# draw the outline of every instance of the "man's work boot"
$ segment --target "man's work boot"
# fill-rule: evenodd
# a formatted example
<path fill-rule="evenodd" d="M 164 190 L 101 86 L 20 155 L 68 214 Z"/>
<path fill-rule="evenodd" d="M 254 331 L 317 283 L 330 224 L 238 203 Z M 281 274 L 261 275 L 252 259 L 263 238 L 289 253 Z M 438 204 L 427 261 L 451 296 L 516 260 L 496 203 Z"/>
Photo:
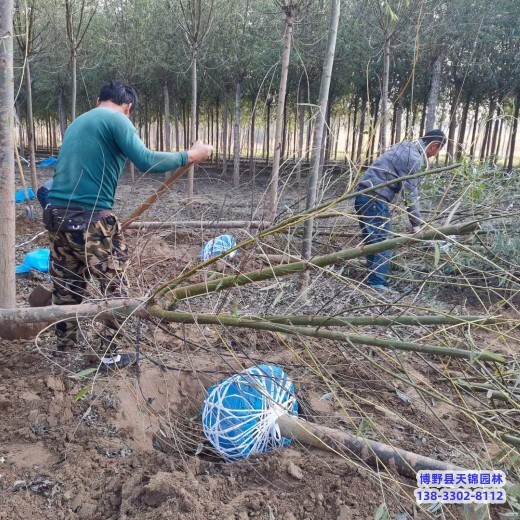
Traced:
<path fill-rule="evenodd" d="M 99 372 L 109 372 L 124 368 L 135 364 L 136 360 L 136 355 L 133 353 L 121 352 L 117 344 L 117 335 L 110 336 L 108 335 L 103 335 L 101 342 L 100 348 L 101 362 L 99 366 Z"/>
<path fill-rule="evenodd" d="M 132 365 L 136 363 L 136 355 L 133 353 L 129 353 L 124 352 L 120 353 L 111 354 L 107 353 L 104 357 L 101 358 L 101 362 L 99 367 L 99 371 L 105 373 L 125 368 Z"/>

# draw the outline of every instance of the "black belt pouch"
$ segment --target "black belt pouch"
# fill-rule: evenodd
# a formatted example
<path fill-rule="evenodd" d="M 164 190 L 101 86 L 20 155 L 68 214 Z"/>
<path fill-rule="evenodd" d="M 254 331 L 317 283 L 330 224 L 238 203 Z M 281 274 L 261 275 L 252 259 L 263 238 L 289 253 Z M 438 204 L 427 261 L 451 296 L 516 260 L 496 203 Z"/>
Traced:
<path fill-rule="evenodd" d="M 49 205 L 44 209 L 43 216 L 43 222 L 46 229 L 53 232 L 82 232 L 86 231 L 92 216 L 92 212 L 88 212 L 82 207 L 75 207 L 71 206 L 67 207 L 58 207 Z"/>

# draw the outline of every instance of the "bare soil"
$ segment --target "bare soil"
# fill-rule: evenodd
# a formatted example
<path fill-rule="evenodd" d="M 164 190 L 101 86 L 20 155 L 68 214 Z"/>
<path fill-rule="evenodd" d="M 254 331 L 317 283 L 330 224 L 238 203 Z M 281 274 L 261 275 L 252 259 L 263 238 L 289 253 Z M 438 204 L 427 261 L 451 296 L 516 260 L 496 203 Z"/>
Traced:
<path fill-rule="evenodd" d="M 122 342 L 127 348 L 142 351 L 139 366 L 113 375 L 91 374 L 82 378 L 77 372 L 88 365 L 96 346 L 98 325 L 89 320 L 82 320 L 83 337 L 77 352 L 64 359 L 53 358 L 53 330 L 43 331 L 36 340 L 1 341 L 3 358 L 0 369 L 0 519 L 134 519 L 325 520 L 373 519 L 381 505 L 386 504 L 389 515 L 379 518 L 467 518 L 461 506 L 444 507 L 440 515 L 414 505 L 414 481 L 381 471 L 377 472 L 351 460 L 294 444 L 289 447 L 228 465 L 210 450 L 201 430 L 200 413 L 206 389 L 226 376 L 258 362 L 281 365 L 293 380 L 304 419 L 353 432 L 424 455 L 472 468 L 476 457 L 489 467 L 499 465 L 514 477 L 498 450 L 472 418 L 452 404 L 487 408 L 486 399 L 458 393 L 445 376 L 478 375 L 462 363 L 421 355 L 396 353 L 374 348 L 346 351 L 333 342 L 284 336 L 273 333 L 197 325 L 189 326 L 129 319 Z M 182 303 L 182 310 L 247 314 L 355 314 L 392 312 L 387 303 L 359 293 L 364 268 L 354 262 L 347 268 L 349 283 L 339 279 L 336 270 L 315 273 L 308 299 L 300 299 L 295 278 L 282 279 Z M 200 170 L 196 181 L 197 203 L 187 207 L 182 181 L 148 213 L 146 220 L 199 220 L 262 219 L 265 179 L 262 175 L 236 189 L 212 172 Z M 143 295 L 151 288 L 195 265 L 201 244 L 220 231 L 178 228 L 146 232 L 137 229 L 126 234 L 134 256 L 129 274 L 132 296 Z M 235 264 L 223 263 L 192 278 L 195 282 L 213 277 L 216 270 L 245 271 L 262 266 L 258 251 L 298 253 L 298 239 L 293 233 L 241 252 Z M 398 304 L 470 314 L 485 311 L 478 303 L 469 307 L 463 292 L 440 291 L 436 295 L 409 293 Z M 17 217 L 17 260 L 30 250 L 47 245 L 39 218 L 29 220 L 20 206 Z M 125 216 L 160 184 L 148 175 L 132 186 L 127 177 L 122 180 L 117 199 L 118 215 Z M 380 329 L 365 326 L 360 333 L 420 341 L 434 336 L 436 343 L 459 332 L 428 327 Z M 498 342 L 492 331 L 476 331 L 471 340 L 493 344 L 493 350 L 508 354 L 517 347 L 518 335 L 513 327 L 507 339 Z M 27 296 L 37 283 L 47 283 L 46 275 L 34 273 L 17 279 L 19 305 L 27 305 Z M 355 227 L 351 225 L 352 238 L 320 237 L 316 248 L 327 251 L 357 240 Z M 288 184 L 281 198 L 289 213 L 297 207 L 298 195 Z M 424 396 L 406 377 L 424 388 L 443 392 L 452 403 Z M 380 367 L 406 375 L 404 381 L 385 376 Z M 488 517 L 496 518 L 508 508 L 493 506 Z M 229 230 L 241 240 L 253 230 Z"/>

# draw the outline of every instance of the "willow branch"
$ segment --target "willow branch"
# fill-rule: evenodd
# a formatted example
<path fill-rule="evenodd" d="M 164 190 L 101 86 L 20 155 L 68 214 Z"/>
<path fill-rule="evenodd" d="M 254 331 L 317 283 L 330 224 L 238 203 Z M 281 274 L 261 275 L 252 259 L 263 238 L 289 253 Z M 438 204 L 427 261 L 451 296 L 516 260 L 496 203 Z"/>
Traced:
<path fill-rule="evenodd" d="M 147 308 L 150 315 L 168 322 L 200 324 L 210 324 L 270 331 L 288 334 L 307 336 L 357 344 L 369 345 L 394 350 L 413 351 L 422 353 L 460 358 L 471 360 L 491 361 L 504 364 L 507 360 L 502 355 L 487 351 L 471 351 L 463 349 L 451 348 L 435 345 L 421 345 L 417 343 L 399 340 L 376 338 L 363 335 L 348 334 L 335 330 L 317 329 L 309 327 L 300 327 L 237 317 L 206 314 L 195 314 L 178 311 L 168 311 L 157 305 L 152 305 Z"/>
<path fill-rule="evenodd" d="M 303 261 L 277 266 L 272 266 L 256 271 L 224 277 L 208 283 L 200 283 L 181 288 L 174 288 L 179 284 L 179 279 L 171 280 L 155 291 L 152 297 L 164 297 L 173 301 L 177 301 L 190 297 L 202 295 L 273 278 L 298 273 L 313 267 L 322 267 L 381 252 L 394 249 L 423 240 L 436 240 L 445 238 L 446 236 L 470 233 L 478 228 L 478 223 L 468 223 L 460 225 L 449 226 L 427 231 L 414 235 L 405 235 L 373 244 L 363 245 L 322 256 L 315 257 L 309 261 Z"/>

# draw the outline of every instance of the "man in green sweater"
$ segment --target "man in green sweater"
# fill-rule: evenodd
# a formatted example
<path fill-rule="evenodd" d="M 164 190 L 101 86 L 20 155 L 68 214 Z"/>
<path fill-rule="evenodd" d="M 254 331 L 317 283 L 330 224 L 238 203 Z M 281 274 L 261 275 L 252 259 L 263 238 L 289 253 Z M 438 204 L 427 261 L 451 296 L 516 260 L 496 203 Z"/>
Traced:
<path fill-rule="evenodd" d="M 44 212 L 44 225 L 49 230 L 50 246 L 50 272 L 53 282 L 53 303 L 57 305 L 79 304 L 87 294 L 87 280 L 92 277 L 99 281 L 102 297 L 116 298 L 126 296 L 127 282 L 128 253 L 121 227 L 112 210 L 118 181 L 128 158 L 142 172 L 161 173 L 208 159 L 212 152 L 212 146 L 197 142 L 187 151 L 175 153 L 150 151 L 140 139 L 129 117 L 137 102 L 136 92 L 130 87 L 119 82 L 110 82 L 102 87 L 96 108 L 78 117 L 66 131 L 56 166 L 53 184 L 49 194 L 49 203 Z M 131 364 L 136 360 L 132 354 L 119 352 L 117 348 L 117 333 L 125 318 L 115 316 L 105 321 L 105 330 L 101 344 L 101 370 L 109 370 Z M 60 321 L 56 326 L 58 355 L 75 348 L 77 340 L 78 325 L 76 320 Z"/>

